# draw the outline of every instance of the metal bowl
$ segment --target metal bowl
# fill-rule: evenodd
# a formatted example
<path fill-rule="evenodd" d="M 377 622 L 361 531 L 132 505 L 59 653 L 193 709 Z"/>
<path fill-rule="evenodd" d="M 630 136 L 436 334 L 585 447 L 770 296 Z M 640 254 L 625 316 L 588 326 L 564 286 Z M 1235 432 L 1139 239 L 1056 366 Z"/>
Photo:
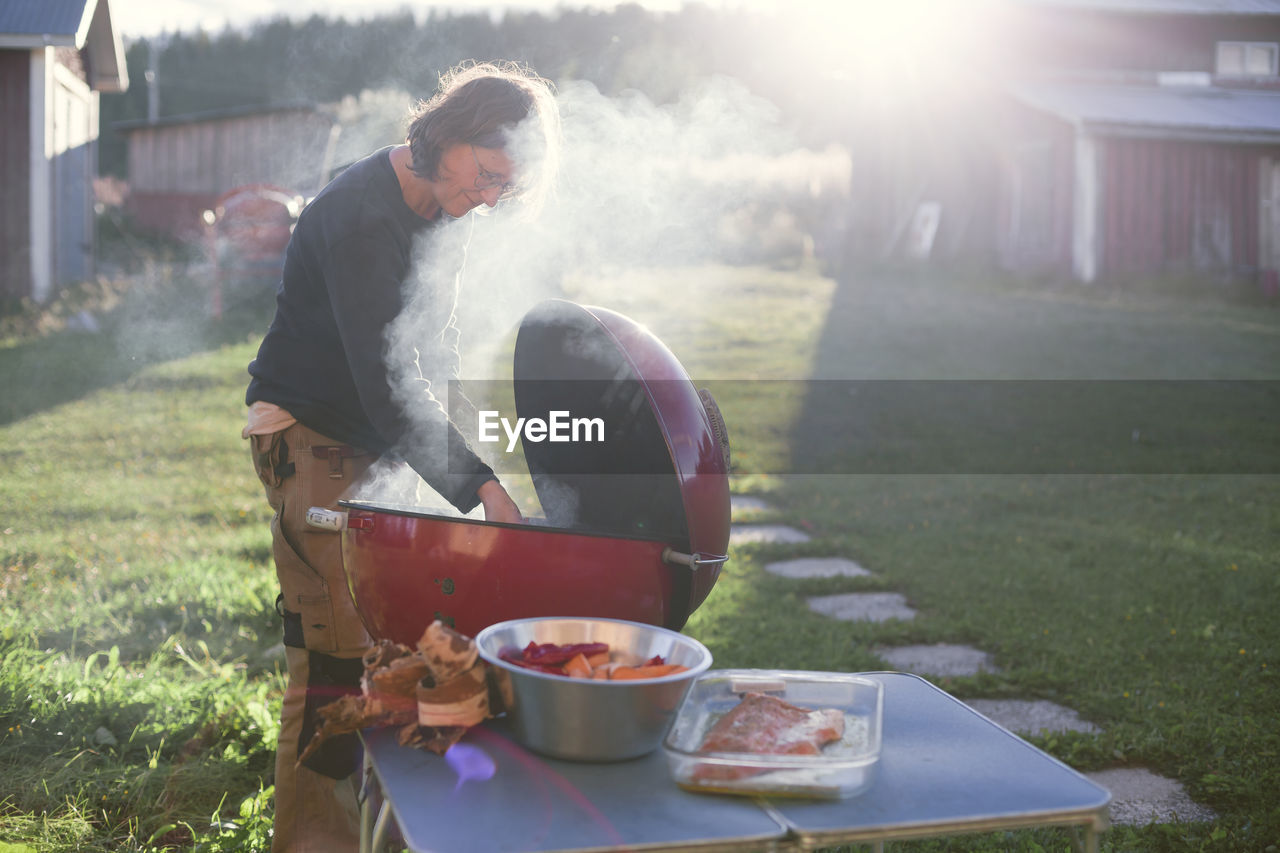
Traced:
<path fill-rule="evenodd" d="M 638 757 L 657 749 L 691 683 L 713 663 L 709 650 L 698 641 L 668 629 L 623 620 L 549 617 L 506 621 L 486 627 L 475 637 L 480 656 L 487 662 L 506 707 L 506 716 L 514 739 L 530 749 L 551 757 L 581 761 L 614 761 Z M 530 642 L 559 644 L 605 642 L 612 652 L 634 655 L 643 661 L 660 654 L 668 663 L 689 667 L 686 671 L 655 679 L 620 681 L 580 679 L 532 671 L 499 659 L 503 649 L 524 647 Z"/>

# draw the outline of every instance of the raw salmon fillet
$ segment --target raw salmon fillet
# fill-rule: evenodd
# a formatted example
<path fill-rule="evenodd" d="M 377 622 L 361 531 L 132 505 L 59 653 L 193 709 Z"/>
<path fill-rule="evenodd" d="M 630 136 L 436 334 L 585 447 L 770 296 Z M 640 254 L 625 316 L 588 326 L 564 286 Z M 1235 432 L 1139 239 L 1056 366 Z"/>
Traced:
<path fill-rule="evenodd" d="M 839 740 L 844 734 L 844 714 L 838 709 L 808 710 L 764 694 L 749 692 L 744 695 L 740 703 L 718 720 L 706 733 L 699 751 L 811 755 L 818 754 L 825 744 Z"/>

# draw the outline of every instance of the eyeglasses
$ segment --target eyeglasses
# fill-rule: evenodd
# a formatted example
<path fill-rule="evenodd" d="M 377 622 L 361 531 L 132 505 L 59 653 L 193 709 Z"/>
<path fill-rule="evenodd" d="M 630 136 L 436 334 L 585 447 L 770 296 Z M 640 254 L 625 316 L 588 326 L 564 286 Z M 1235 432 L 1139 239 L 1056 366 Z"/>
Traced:
<path fill-rule="evenodd" d="M 511 198 L 518 194 L 521 188 L 514 182 L 504 180 L 503 176 L 485 169 L 478 158 L 475 145 L 470 145 L 478 173 L 474 183 L 477 190 L 485 191 L 496 187 L 500 188 L 499 199 L 503 200 Z"/>

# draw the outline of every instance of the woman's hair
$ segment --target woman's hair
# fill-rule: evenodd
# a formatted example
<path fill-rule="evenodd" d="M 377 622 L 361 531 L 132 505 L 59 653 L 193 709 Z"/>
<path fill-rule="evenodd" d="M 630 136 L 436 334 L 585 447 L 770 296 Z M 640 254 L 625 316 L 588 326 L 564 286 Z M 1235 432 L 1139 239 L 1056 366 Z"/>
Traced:
<path fill-rule="evenodd" d="M 411 168 L 414 173 L 430 180 L 437 179 L 441 154 L 452 144 L 466 144 L 506 150 L 521 166 L 521 185 L 538 184 L 546 185 L 554 173 L 559 141 L 559 118 L 551 84 L 526 67 L 513 63 L 485 63 L 460 64 L 443 75 L 436 95 L 415 107 L 406 137 L 411 150 Z"/>

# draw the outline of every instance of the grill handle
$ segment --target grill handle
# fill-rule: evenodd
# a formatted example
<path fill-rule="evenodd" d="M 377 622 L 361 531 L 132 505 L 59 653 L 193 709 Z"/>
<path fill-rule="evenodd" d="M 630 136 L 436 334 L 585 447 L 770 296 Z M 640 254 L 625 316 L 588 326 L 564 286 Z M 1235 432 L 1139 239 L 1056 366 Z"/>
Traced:
<path fill-rule="evenodd" d="M 346 527 L 347 512 L 331 510 L 324 507 L 314 506 L 308 509 L 305 518 L 306 524 L 310 527 L 322 530 L 333 531 L 341 531 Z"/>
<path fill-rule="evenodd" d="M 348 512 L 328 509 L 324 507 L 313 506 L 308 509 L 305 519 L 307 525 L 315 529 L 337 532 L 347 529 L 371 531 L 375 526 L 374 519 L 367 517 L 350 518 Z"/>
<path fill-rule="evenodd" d="M 710 555 L 698 553 L 691 554 L 679 552 L 667 546 L 662 553 L 663 561 L 671 564 L 684 566 L 695 571 L 705 566 L 721 565 L 730 558 L 726 555 Z"/>

